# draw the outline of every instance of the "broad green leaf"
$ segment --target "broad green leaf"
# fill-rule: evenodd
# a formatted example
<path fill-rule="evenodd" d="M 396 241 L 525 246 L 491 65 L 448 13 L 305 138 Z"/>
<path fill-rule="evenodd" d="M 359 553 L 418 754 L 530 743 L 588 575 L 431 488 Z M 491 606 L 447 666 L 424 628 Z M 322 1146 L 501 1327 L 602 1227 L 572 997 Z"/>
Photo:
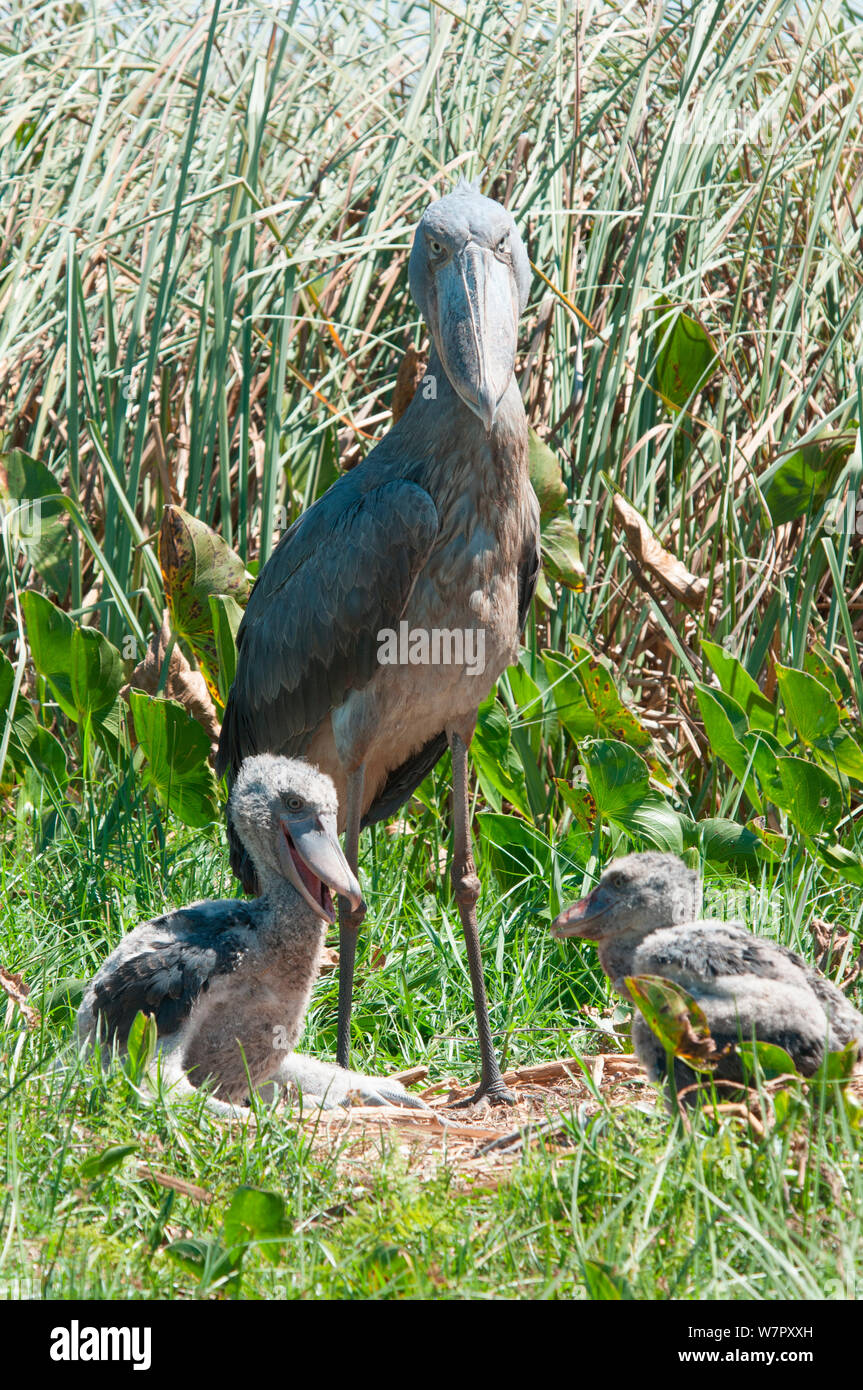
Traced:
<path fill-rule="evenodd" d="M 565 506 L 568 500 L 567 488 L 563 480 L 561 464 L 557 454 L 541 439 L 534 429 L 530 428 L 528 432 L 528 464 L 530 480 L 539 501 L 541 521 L 558 515 Z"/>
<path fill-rule="evenodd" d="M 209 763 L 210 742 L 203 729 L 177 701 L 154 698 L 132 689 L 130 700 L 137 740 L 147 757 L 145 780 L 156 792 L 163 805 L 174 812 L 184 824 L 194 827 L 206 827 L 218 818 L 218 795 L 216 781 Z"/>
<path fill-rule="evenodd" d="M 278 1263 L 281 1257 L 281 1245 L 285 1237 L 290 1234 L 291 1227 L 286 1218 L 284 1197 L 276 1193 L 252 1187 L 243 1186 L 236 1190 L 224 1219 L 223 1234 L 225 1244 L 229 1249 L 252 1242 L 260 1242 L 260 1252 L 272 1263 Z"/>
<path fill-rule="evenodd" d="M 554 717 L 553 713 L 546 713 L 542 690 L 522 665 L 518 664 L 509 668 L 503 678 L 508 681 L 511 694 L 517 708 L 519 724 L 526 732 L 531 749 L 535 756 L 539 755 L 544 736 L 550 742 L 553 736 Z"/>
<path fill-rule="evenodd" d="M 513 806 L 527 816 L 531 815 L 522 766 L 516 752 L 512 747 L 509 722 L 505 713 L 493 690 L 479 708 L 477 727 L 471 745 L 471 756 L 484 794 L 497 811 L 501 810 L 501 798 L 505 797 Z"/>
<path fill-rule="evenodd" d="M 585 572 L 581 558 L 579 537 L 570 517 L 568 507 L 568 495 L 559 458 L 539 437 L 534 430 L 530 428 L 528 461 L 530 478 L 540 505 L 541 549 L 543 568 L 552 579 L 576 591 L 584 590 Z"/>
<path fill-rule="evenodd" d="M 29 701 L 19 692 L 16 702 L 9 744 L 9 758 L 19 774 L 31 767 L 41 776 L 61 786 L 67 781 L 66 761 L 63 747 L 50 731 L 38 724 Z M 14 670 L 6 655 L 0 652 L 0 739 L 4 730 L 14 684 Z"/>
<path fill-rule="evenodd" d="M 759 1070 L 765 1080 L 772 1080 L 785 1075 L 795 1076 L 799 1075 L 796 1065 L 788 1052 L 780 1046 L 761 1041 L 751 1042 L 740 1042 L 736 1045 L 737 1051 L 743 1063 L 744 1071 L 753 1075 Z"/>
<path fill-rule="evenodd" d="M 834 830 L 843 812 L 841 793 L 835 782 L 819 766 L 797 757 L 785 756 L 776 760 L 781 789 L 781 793 L 772 792 L 772 798 L 779 807 L 785 811 L 800 832 L 811 838 Z"/>
<path fill-rule="evenodd" d="M 26 621 L 28 642 L 36 669 L 47 681 L 59 705 L 70 718 L 80 723 L 87 715 L 98 721 L 114 706 L 123 679 L 120 653 L 98 630 L 80 626 L 42 595 L 29 589 L 22 597 L 22 607 Z"/>
<path fill-rule="evenodd" d="M 817 852 L 824 863 L 838 872 L 848 881 L 863 887 L 863 857 L 855 854 L 839 843 L 829 845 L 818 845 Z"/>
<path fill-rule="evenodd" d="M 130 1027 L 126 1047 L 128 1074 L 134 1085 L 140 1083 L 156 1054 L 157 1042 L 157 1027 L 155 1018 L 140 1011 L 136 1015 Z"/>
<path fill-rule="evenodd" d="M 134 1143 L 109 1147 L 83 1161 L 78 1172 L 81 1178 L 88 1181 L 103 1177 L 120 1167 L 126 1158 L 138 1151 L 138 1145 Z"/>
<path fill-rule="evenodd" d="M 577 742 L 596 733 L 596 717 L 593 709 L 587 699 L 582 685 L 575 672 L 575 667 L 571 660 L 556 652 L 544 651 L 541 657 L 561 723 Z"/>
<path fill-rule="evenodd" d="M 823 1082 L 839 1082 L 843 1084 L 849 1080 L 852 1074 L 858 1057 L 859 1045 L 856 1039 L 852 1039 L 842 1049 L 832 1052 L 827 1052 L 820 1066 L 810 1079 L 811 1083 L 816 1084 Z"/>
<path fill-rule="evenodd" d="M 57 499 L 62 493 L 61 485 L 45 464 L 16 448 L 2 457 L 3 466 L 0 470 L 0 512 L 8 512 L 10 533 L 21 546 L 29 562 L 46 583 L 62 600 L 67 591 L 71 572 L 69 534 L 66 509 Z"/>
<path fill-rule="evenodd" d="M 236 640 L 237 632 L 244 612 L 235 600 L 228 595 L 214 594 L 209 597 L 211 625 L 215 640 L 220 703 L 224 707 L 231 686 L 235 678 L 237 653 Z"/>
<path fill-rule="evenodd" d="M 820 739 L 826 738 L 838 729 L 840 718 L 839 709 L 830 692 L 821 682 L 805 672 L 786 667 L 777 662 L 776 673 L 788 721 L 804 744 L 810 746 Z"/>
<path fill-rule="evenodd" d="M 853 448 L 853 436 L 828 437 L 824 440 L 810 443 L 779 459 L 765 471 L 761 479 L 761 488 L 773 525 L 779 526 L 804 515 L 817 513 L 826 500 L 833 485 Z"/>
<path fill-rule="evenodd" d="M 755 682 L 737 658 L 729 654 L 717 644 L 702 638 L 701 647 L 724 692 L 733 698 L 743 711 L 750 726 L 775 732 L 781 722 L 777 707 L 765 697 Z"/>
<path fill-rule="evenodd" d="M 710 861 L 721 863 L 742 860 L 751 861 L 773 857 L 760 837 L 750 829 L 726 818 L 708 818 L 698 823 L 700 846 L 705 857 Z"/>
<path fill-rule="evenodd" d="M 838 769 L 839 772 L 856 781 L 863 781 L 863 750 L 850 734 L 842 730 L 838 730 L 833 734 L 816 740 L 813 745 L 813 750 L 826 767 Z"/>
<path fill-rule="evenodd" d="M 635 750 L 618 740 L 593 740 L 583 748 L 582 757 L 589 784 L 600 815 L 616 815 L 644 798 L 649 789 L 649 774 L 647 766 Z"/>
<path fill-rule="evenodd" d="M 747 777 L 749 756 L 742 740 L 748 734 L 746 717 L 742 709 L 731 696 L 695 681 L 694 689 L 707 736 L 713 753 L 722 760 L 746 787 L 746 791 L 756 808 L 760 810 L 760 802 L 751 777 Z"/>
<path fill-rule="evenodd" d="M 660 329 L 660 344 L 656 366 L 658 387 L 663 396 L 677 409 L 684 407 L 694 392 L 703 388 L 714 373 L 719 363 L 719 355 L 716 345 L 708 332 L 697 320 L 679 311 L 670 322 L 666 320 Z M 659 308 L 665 311 L 670 307 L 670 301 L 663 297 L 659 302 Z"/>
<path fill-rule="evenodd" d="M 87 713 L 97 721 L 114 706 L 123 681 L 122 665 L 119 651 L 96 629 L 76 626 L 72 636 L 70 673 L 72 694 L 79 722 Z"/>
<path fill-rule="evenodd" d="M 681 987 L 661 977 L 653 976 L 625 977 L 626 988 L 651 1030 L 663 1045 L 666 1051 L 680 1057 L 696 1070 L 709 1071 L 714 1068 L 718 1059 L 706 1016 L 696 1001 Z"/>
<path fill-rule="evenodd" d="M 651 791 L 644 796 L 618 811 L 609 814 L 609 818 L 632 835 L 645 840 L 659 850 L 680 854 L 684 847 L 684 827 L 682 819 L 657 792 Z"/>
<path fill-rule="evenodd" d="M 22 609 L 26 625 L 28 641 L 35 668 L 47 681 L 55 698 L 65 714 L 76 721 L 78 715 L 71 684 L 72 644 L 75 624 L 68 616 L 42 595 L 32 589 L 22 595 Z"/>
<path fill-rule="evenodd" d="M 213 529 L 176 506 L 167 506 L 164 511 L 159 540 L 159 559 L 173 627 L 192 647 L 213 699 L 219 699 L 219 651 L 214 634 L 209 602 L 211 594 L 231 597 L 241 608 L 245 607 L 251 586 L 243 562 Z"/>

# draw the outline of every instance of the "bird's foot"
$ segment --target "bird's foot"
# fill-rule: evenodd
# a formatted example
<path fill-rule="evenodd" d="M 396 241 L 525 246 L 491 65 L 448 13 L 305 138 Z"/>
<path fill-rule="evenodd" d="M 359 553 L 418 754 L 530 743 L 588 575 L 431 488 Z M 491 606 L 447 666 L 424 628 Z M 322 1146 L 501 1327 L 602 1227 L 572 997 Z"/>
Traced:
<path fill-rule="evenodd" d="M 483 1110 L 489 1106 L 510 1105 L 516 1105 L 516 1097 L 508 1088 L 500 1076 L 489 1081 L 482 1081 L 472 1095 L 453 1103 L 452 1108 L 457 1109 L 472 1107 Z"/>
<path fill-rule="evenodd" d="M 366 1076 L 350 1072 L 350 1089 L 341 1103 L 347 1105 L 354 1103 L 370 1106 L 399 1106 L 405 1108 L 431 1111 L 431 1107 L 419 1097 L 410 1094 L 400 1082 L 380 1077 Z"/>

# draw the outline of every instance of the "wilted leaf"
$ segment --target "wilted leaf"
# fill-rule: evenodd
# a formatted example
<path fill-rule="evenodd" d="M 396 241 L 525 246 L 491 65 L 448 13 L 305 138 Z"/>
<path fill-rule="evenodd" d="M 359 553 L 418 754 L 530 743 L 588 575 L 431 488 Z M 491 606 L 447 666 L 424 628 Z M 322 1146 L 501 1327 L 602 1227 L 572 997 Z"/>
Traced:
<path fill-rule="evenodd" d="M 692 608 L 703 608 L 708 590 L 708 580 L 694 576 L 679 559 L 666 550 L 655 536 L 648 524 L 635 508 L 616 492 L 613 498 L 613 508 L 615 516 L 624 531 L 627 547 L 637 564 L 655 577 L 674 598 Z"/>
<path fill-rule="evenodd" d="M 213 699 L 219 699 L 218 648 L 213 631 L 209 600 L 211 595 L 227 595 L 245 608 L 251 586 L 243 562 L 214 530 L 178 507 L 165 506 L 160 533 L 159 554 L 165 590 L 174 630 L 190 644 L 199 663 Z"/>
<path fill-rule="evenodd" d="M 711 1071 L 719 1059 L 706 1016 L 696 1001 L 681 987 L 661 977 L 653 976 L 625 977 L 626 988 L 651 1030 L 663 1045 L 666 1051 L 678 1056 L 696 1070 Z"/>
<path fill-rule="evenodd" d="M 37 1011 L 27 1001 L 30 990 L 20 973 L 13 974 L 0 965 L 0 988 L 17 1006 L 20 1011 L 28 1029 L 32 1030 L 39 1026 L 40 1017 Z"/>

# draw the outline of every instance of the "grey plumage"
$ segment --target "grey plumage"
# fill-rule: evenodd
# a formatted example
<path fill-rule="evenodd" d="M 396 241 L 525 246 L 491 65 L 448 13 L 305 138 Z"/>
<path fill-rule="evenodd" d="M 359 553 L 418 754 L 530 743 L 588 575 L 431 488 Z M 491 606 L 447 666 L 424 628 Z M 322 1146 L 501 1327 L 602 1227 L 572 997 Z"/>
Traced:
<path fill-rule="evenodd" d="M 804 1076 L 811 1076 L 821 1064 L 826 1048 L 835 1051 L 854 1040 L 863 1047 L 863 1017 L 831 982 L 789 948 L 751 933 L 743 923 L 696 919 L 702 905 L 699 877 L 673 855 L 650 852 L 628 856 L 610 863 L 592 894 L 561 913 L 551 928 L 556 937 L 580 936 L 596 942 L 602 967 L 619 993 L 627 998 L 626 976 L 659 975 L 686 990 L 702 1007 L 718 1050 L 724 1052 L 713 1074 L 718 1078 L 739 1082 L 744 1077 L 735 1044 L 752 1038 L 784 1047 Z M 637 1011 L 632 1033 L 635 1051 L 654 1081 L 665 1075 L 665 1050 Z M 675 1079 L 678 1089 L 699 1079 L 692 1069 L 676 1058 Z"/>
<path fill-rule="evenodd" d="M 247 1099 L 250 1089 L 291 1082 L 328 1105 L 344 1102 L 354 1090 L 368 1102 L 421 1105 L 396 1082 L 364 1076 L 294 1053 L 316 976 L 327 922 L 334 920 L 330 888 L 360 902 L 359 887 L 339 847 L 336 828 L 337 800 L 331 779 L 306 763 L 266 755 L 244 761 L 232 792 L 229 811 L 233 829 L 250 855 L 264 893 L 254 901 L 203 901 L 141 924 L 124 938 L 87 987 L 78 1015 L 79 1040 L 89 1046 L 98 1036 L 104 1046 L 126 1047 L 130 1027 L 139 1010 L 156 1018 L 162 1075 L 183 1093 L 209 1079 L 217 1109 L 232 1111 Z"/>
<path fill-rule="evenodd" d="M 427 373 L 405 413 L 362 463 L 341 478 L 283 536 L 252 591 L 238 634 L 238 671 L 226 707 L 216 767 L 231 779 L 245 756 L 266 751 L 308 757 L 332 775 L 342 807 L 348 860 L 356 872 L 359 827 L 395 813 L 450 744 L 454 757 L 454 803 L 459 853 L 452 875 L 469 949 L 483 1065 L 483 1091 L 500 1098 L 504 1092 L 491 1046 L 475 923 L 476 878 L 471 853 L 461 753 L 473 736 L 478 707 L 506 666 L 514 662 L 539 570 L 539 507 L 528 477 L 526 416 L 513 374 L 519 314 L 527 302 L 530 266 L 511 213 L 464 183 L 454 193 L 428 206 L 417 229 L 410 258 L 410 288 L 429 326 L 432 343 Z M 473 674 L 464 664 L 388 665 L 378 660 L 379 635 L 404 621 L 410 630 L 460 632 L 482 637 L 484 668 Z M 359 916 L 341 911 L 339 1059 L 346 1063 L 353 955 Z M 232 865 L 249 892 L 256 891 L 255 876 L 241 845 L 232 837 Z"/>

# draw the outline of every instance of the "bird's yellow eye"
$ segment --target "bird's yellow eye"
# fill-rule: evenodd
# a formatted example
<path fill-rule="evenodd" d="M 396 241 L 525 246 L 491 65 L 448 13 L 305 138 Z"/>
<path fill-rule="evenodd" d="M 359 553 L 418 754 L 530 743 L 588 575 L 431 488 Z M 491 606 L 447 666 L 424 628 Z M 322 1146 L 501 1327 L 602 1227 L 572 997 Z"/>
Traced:
<path fill-rule="evenodd" d="M 304 804 L 301 798 L 295 795 L 283 797 L 284 803 L 289 810 L 296 811 L 302 809 Z"/>
<path fill-rule="evenodd" d="M 434 239 L 430 239 L 429 244 L 430 249 L 433 255 L 437 256 L 442 254 L 444 250 L 443 244 Z"/>
<path fill-rule="evenodd" d="M 507 232 L 499 241 L 496 250 L 498 254 L 504 254 L 508 251 L 509 245 L 509 235 Z"/>

